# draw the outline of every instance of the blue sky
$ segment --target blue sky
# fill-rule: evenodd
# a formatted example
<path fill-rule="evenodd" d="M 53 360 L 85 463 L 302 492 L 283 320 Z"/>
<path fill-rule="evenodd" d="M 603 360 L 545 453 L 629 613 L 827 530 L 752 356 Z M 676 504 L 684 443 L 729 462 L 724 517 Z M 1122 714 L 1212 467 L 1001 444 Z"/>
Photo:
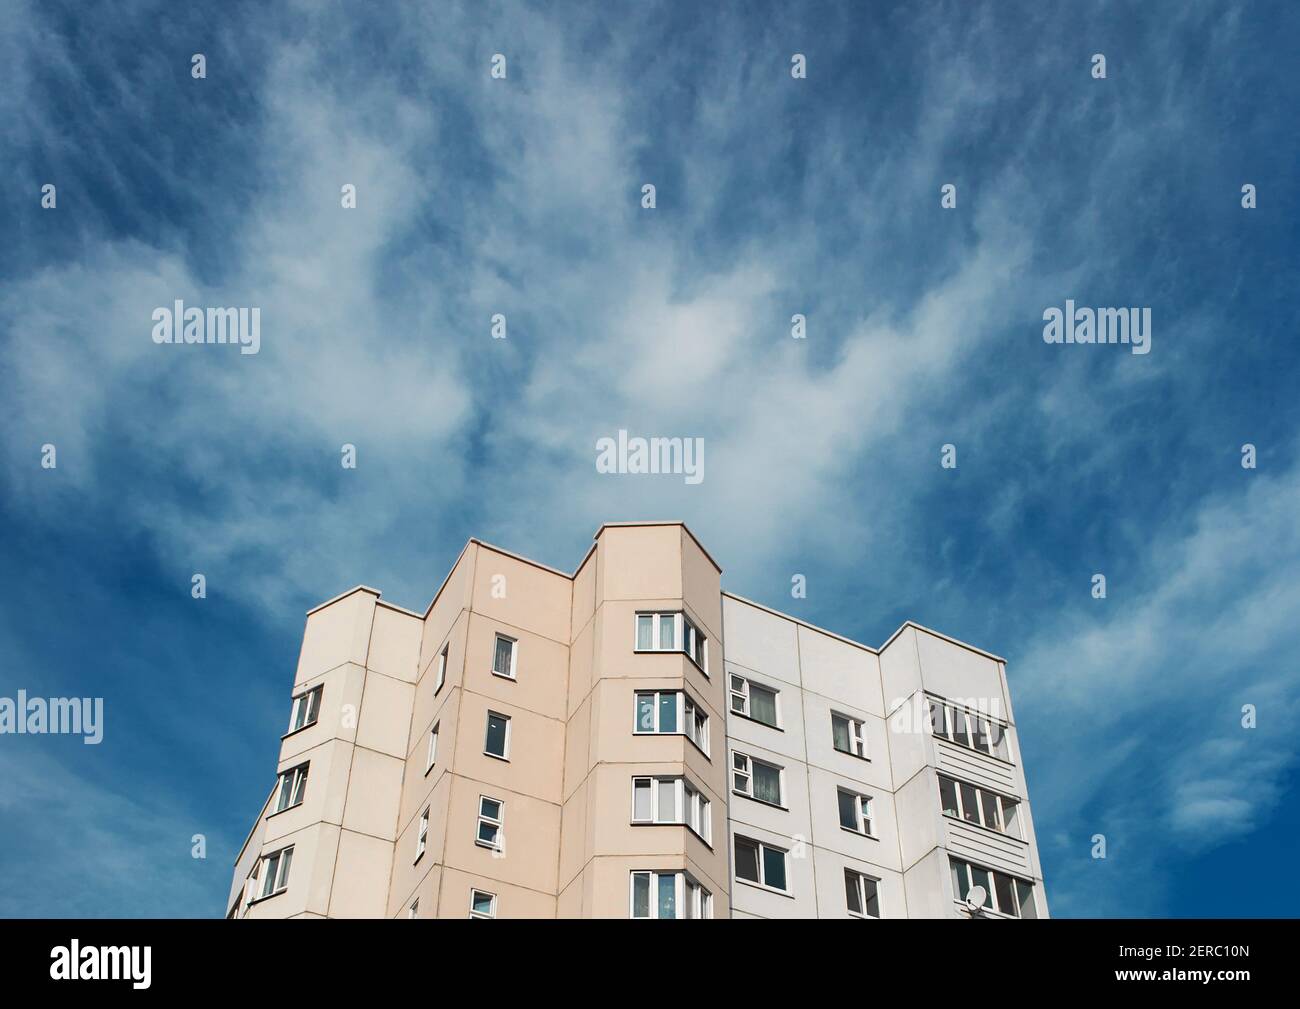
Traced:
<path fill-rule="evenodd" d="M 421 612 L 469 535 L 572 571 L 602 520 L 682 518 L 719 559 L 728 589 L 877 646 L 908 617 L 1007 657 L 1051 906 L 1056 915 L 1293 915 L 1300 887 L 1292 870 L 1300 757 L 1300 579 L 1295 88 L 1299 14 L 1288 3 L 568 5 L 460 4 L 123 4 L 112 9 L 14 2 L 1 23 L 0 463 L 2 695 L 104 696 L 105 740 L 0 736 L 0 915 L 221 915 L 234 854 L 271 784 L 305 610 L 359 582 Z M 153 344 L 150 312 L 175 301 L 261 307 L 261 353 Z M 705 481 L 597 474 L 594 442 L 617 432 L 705 438 Z M 1044 344 L 1042 312 L 1065 303 L 1152 308 L 1152 350 Z M 807 340 L 790 339 L 791 314 L 808 316 Z M 488 319 L 506 314 L 509 338 L 491 340 Z M 341 444 L 357 445 L 357 470 L 339 467 Z M 790 78 L 791 54 L 807 55 L 808 79 Z M 190 599 L 192 573 L 206 574 L 208 598 Z M 507 79 L 489 78 L 492 54 L 507 55 Z M 790 599 L 791 574 L 807 576 L 807 599 Z M 39 467 L 44 443 L 58 446 L 57 470 Z M 207 836 L 208 859 L 190 858 L 192 834 Z M 639 207 L 642 184 L 657 186 L 657 209 Z M 340 208 L 342 184 L 357 186 L 357 209 Z M 43 184 L 57 185 L 57 209 L 40 208 Z M 1107 835 L 1108 858 L 1089 857 L 1095 833 Z M 1107 79 L 1090 76 L 1092 54 L 1106 54 Z M 1241 208 L 1244 183 L 1257 186 L 1258 209 Z M 955 471 L 938 465 L 946 443 L 958 447 Z M 939 207 L 945 183 L 957 186 L 957 208 Z M 1257 469 L 1239 464 L 1246 442 L 1258 447 Z M 1089 593 L 1096 572 L 1109 581 L 1105 601 Z"/>

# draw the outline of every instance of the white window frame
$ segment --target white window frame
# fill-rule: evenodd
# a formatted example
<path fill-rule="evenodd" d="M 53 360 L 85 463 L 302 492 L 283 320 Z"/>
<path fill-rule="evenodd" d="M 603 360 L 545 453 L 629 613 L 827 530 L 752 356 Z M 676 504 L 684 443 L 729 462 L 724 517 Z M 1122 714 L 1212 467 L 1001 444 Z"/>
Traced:
<path fill-rule="evenodd" d="M 310 762 L 305 762 L 288 769 L 280 774 L 277 789 L 277 801 L 275 813 L 283 812 L 301 805 L 305 798 L 305 790 Z M 288 785 L 288 802 L 284 801 L 286 796 L 286 785 Z"/>
<path fill-rule="evenodd" d="M 785 768 L 762 758 L 757 758 L 740 750 L 732 750 L 729 772 L 732 789 L 734 793 L 775 808 L 787 809 L 786 803 Z M 757 796 L 753 790 L 755 763 L 776 771 L 778 776 L 778 801 L 775 803 Z M 748 785 L 745 789 L 737 784 L 737 775 L 742 775 L 747 779 Z M 745 765 L 743 768 L 738 765 L 738 761 L 743 761 Z"/>
<path fill-rule="evenodd" d="M 293 697 L 290 723 L 287 735 L 299 731 L 304 730 L 316 724 L 319 720 L 319 712 L 323 691 L 323 683 Z M 297 724 L 300 712 L 303 714 L 304 720 L 302 724 Z"/>
<path fill-rule="evenodd" d="M 501 632 L 495 632 L 492 656 L 492 675 L 511 680 L 517 680 L 517 671 L 518 639 Z M 505 641 L 509 643 L 510 647 L 509 668 L 507 673 L 496 670 L 496 659 L 499 641 Z"/>
<path fill-rule="evenodd" d="M 1019 828 L 1020 820 L 1018 813 L 1014 818 L 1015 827 L 1009 829 L 1007 822 L 1007 807 L 1018 807 L 1020 803 L 1018 799 L 943 773 L 937 775 L 940 793 L 940 803 L 942 815 L 962 823 L 976 825 L 1015 839 L 1024 840 Z M 956 808 L 956 813 L 943 809 L 943 786 L 945 781 L 952 783 Z M 963 787 L 973 789 L 975 793 L 975 810 L 978 819 L 969 819 L 966 815 Z M 984 801 L 986 796 L 993 798 L 997 824 L 986 823 L 986 809 Z"/>
<path fill-rule="evenodd" d="M 1008 738 L 1009 725 L 1000 719 L 981 712 L 971 710 L 937 695 L 927 694 L 928 715 L 934 736 L 948 741 L 953 744 L 1007 763 L 1012 763 Z M 943 723 L 941 732 L 935 725 L 935 710 L 942 712 Z M 999 731 L 997 744 L 993 742 L 993 731 L 995 726 Z M 980 746 L 977 741 L 982 735 L 987 743 L 987 748 Z M 959 738 L 957 731 L 958 718 L 964 734 Z M 986 726 L 989 732 L 983 733 L 979 730 Z"/>
<path fill-rule="evenodd" d="M 294 846 L 290 845 L 262 856 L 258 875 L 253 878 L 262 880 L 256 900 L 265 899 L 283 892 L 287 890 Z M 274 862 L 274 868 L 270 865 Z"/>
<path fill-rule="evenodd" d="M 437 668 L 433 693 L 435 697 L 445 684 L 449 654 L 449 641 L 441 650 L 437 658 Z"/>
<path fill-rule="evenodd" d="M 665 734 L 684 735 L 708 758 L 710 749 L 709 738 L 710 719 L 708 713 L 683 690 L 639 690 L 634 692 L 634 735 L 661 735 Z M 660 730 L 660 699 L 666 695 L 675 695 L 676 724 L 678 728 L 671 733 Z M 652 698 L 653 729 L 642 728 L 640 718 L 640 703 L 643 696 Z M 701 716 L 703 720 L 702 728 L 697 732 L 695 725 L 695 715 Z"/>
<path fill-rule="evenodd" d="M 502 851 L 504 844 L 504 813 L 505 801 L 486 795 L 479 795 L 478 809 L 475 832 L 475 844 L 493 851 Z M 481 828 L 484 824 L 495 828 L 496 843 L 483 840 L 481 836 Z M 498 810 L 498 816 L 494 818 L 484 813 L 483 804 L 484 800 L 497 804 Z"/>
<path fill-rule="evenodd" d="M 436 722 L 432 727 L 429 734 L 426 758 L 426 769 L 424 773 L 427 774 L 435 767 L 438 738 L 440 727 L 440 722 Z"/>
<path fill-rule="evenodd" d="M 851 796 L 854 800 L 854 811 L 856 827 L 848 827 L 840 820 L 841 829 L 869 837 L 876 837 L 873 830 L 872 797 L 845 787 L 837 786 L 837 819 L 840 819 L 839 799 L 841 794 Z"/>
<path fill-rule="evenodd" d="M 682 776 L 639 776 L 632 777 L 631 820 L 632 824 L 685 825 L 707 844 L 712 845 L 711 814 L 711 802 L 702 792 Z M 636 807 L 637 791 L 639 783 L 645 783 L 649 789 L 650 805 L 648 818 L 638 817 Z M 672 808 L 667 810 L 662 808 L 660 785 L 671 782 L 672 788 Z"/>
<path fill-rule="evenodd" d="M 672 652 L 684 654 L 708 677 L 709 639 L 683 611 L 638 611 L 634 615 L 633 650 L 637 653 Z M 640 622 L 643 617 L 651 617 L 651 647 L 640 647 Z M 666 625 L 672 626 L 672 643 L 664 646 L 662 629 Z"/>
<path fill-rule="evenodd" d="M 431 807 L 427 807 L 421 814 L 417 832 L 415 856 L 413 860 L 413 864 L 419 861 L 425 852 L 427 847 L 427 841 L 429 829 Z"/>
<path fill-rule="evenodd" d="M 733 845 L 733 869 L 736 873 L 736 881 L 756 886 L 778 893 L 790 894 L 789 851 L 748 836 L 736 835 Z M 757 866 L 759 877 L 757 881 L 738 876 L 738 859 L 734 851 L 735 845 L 744 842 L 757 846 Z M 766 882 L 766 861 L 764 857 L 765 850 L 779 852 L 782 856 L 786 887 L 782 888 Z"/>
<path fill-rule="evenodd" d="M 833 748 L 836 752 L 868 760 L 865 724 L 863 720 L 840 711 L 831 710 L 832 724 L 832 742 Z M 835 745 L 834 728 L 834 722 L 837 718 L 842 719 L 848 723 L 849 740 L 849 750 L 841 750 Z"/>
<path fill-rule="evenodd" d="M 469 911 L 469 919 L 495 919 L 497 915 L 497 895 L 473 886 L 470 890 Z M 483 896 L 489 898 L 489 909 L 486 913 L 475 910 L 476 896 Z"/>
<path fill-rule="evenodd" d="M 407 919 L 414 919 L 418 918 L 420 901 L 418 897 L 409 905 Z"/>
<path fill-rule="evenodd" d="M 675 920 L 700 919 L 711 919 L 713 915 L 713 898 L 711 892 L 685 871 L 632 870 L 629 875 L 629 918 L 636 920 L 659 920 L 659 877 L 674 877 L 674 902 Z M 648 915 L 642 916 L 635 915 L 635 894 L 636 882 L 638 876 L 646 878 L 649 890 Z"/>
<path fill-rule="evenodd" d="M 495 759 L 509 761 L 511 732 L 511 716 L 489 709 L 485 721 L 485 732 L 483 750 L 484 754 Z M 488 748 L 490 721 L 493 716 L 505 720 L 505 731 L 503 741 L 503 754 L 492 753 Z"/>
<path fill-rule="evenodd" d="M 956 875 L 956 868 L 961 866 L 968 886 L 974 885 L 976 871 L 983 873 L 988 877 L 987 893 L 989 897 L 980 912 L 1010 918 L 1023 918 L 1020 907 L 1022 896 L 1022 889 L 1028 892 L 1028 903 L 1034 910 L 1033 918 L 1037 918 L 1037 908 L 1033 883 L 1013 874 L 996 870 L 949 855 L 950 877 Z M 1014 905 L 1010 910 L 1002 908 L 995 879 L 999 876 L 1010 880 Z M 954 880 L 954 901 L 960 904 L 964 904 L 966 894 L 957 892 L 958 888 Z"/>
<path fill-rule="evenodd" d="M 766 684 L 735 673 L 730 673 L 728 686 L 729 690 L 729 712 L 766 726 L 778 729 L 784 728 L 781 708 L 781 691 Z M 750 691 L 753 685 L 774 695 L 773 705 L 776 719 L 775 724 L 756 718 L 751 712 Z M 737 708 L 735 704 L 736 699 L 741 701 L 741 707 Z M 742 686 L 735 686 L 738 680 Z"/>
<path fill-rule="evenodd" d="M 867 910 L 870 905 L 868 890 L 868 883 L 874 892 L 876 907 L 880 907 L 880 879 L 847 866 L 844 870 L 846 885 L 846 910 L 850 917 L 862 919 L 880 919 L 881 915 L 871 915 Z M 847 885 L 852 885 L 856 892 L 861 911 L 855 911 L 847 905 Z"/>

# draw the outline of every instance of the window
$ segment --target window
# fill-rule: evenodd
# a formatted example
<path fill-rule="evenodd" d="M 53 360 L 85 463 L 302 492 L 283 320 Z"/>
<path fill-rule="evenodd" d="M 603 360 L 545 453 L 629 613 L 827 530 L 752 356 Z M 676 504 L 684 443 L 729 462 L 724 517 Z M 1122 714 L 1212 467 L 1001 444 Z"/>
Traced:
<path fill-rule="evenodd" d="M 480 795 L 476 837 L 476 844 L 496 850 L 502 850 L 502 833 L 504 810 L 503 801 Z"/>
<path fill-rule="evenodd" d="M 408 909 L 408 919 L 413 919 L 418 918 L 419 912 L 419 898 L 416 898 L 411 904 Z"/>
<path fill-rule="evenodd" d="M 963 902 L 974 885 L 983 886 L 987 895 L 982 908 L 1006 916 L 1030 919 L 1037 917 L 1032 884 L 1023 880 L 995 870 L 991 870 L 950 857 L 950 862 L 954 899 Z"/>
<path fill-rule="evenodd" d="M 837 713 L 831 712 L 833 743 L 835 750 L 866 759 L 866 741 L 863 721 Z"/>
<path fill-rule="evenodd" d="M 420 817 L 417 835 L 416 848 L 414 862 L 418 862 L 426 850 L 431 807 L 427 807 L 423 812 Z"/>
<path fill-rule="evenodd" d="M 880 918 L 878 884 L 876 879 L 846 868 L 844 872 L 847 906 L 850 916 L 868 918 Z"/>
<path fill-rule="evenodd" d="M 293 732 L 317 723 L 323 686 L 319 686 L 308 692 L 297 696 L 293 700 L 293 706 L 289 731 Z"/>
<path fill-rule="evenodd" d="M 944 814 L 1016 837 L 1021 837 L 1018 817 L 1018 801 L 977 786 L 955 780 L 940 773 L 938 777 L 942 810 Z"/>
<path fill-rule="evenodd" d="M 735 840 L 735 869 L 737 878 L 766 887 L 784 892 L 788 891 L 786 871 L 786 851 L 761 842 L 738 836 Z"/>
<path fill-rule="evenodd" d="M 683 691 L 658 691 L 654 692 L 637 692 L 635 696 L 635 723 L 634 732 L 638 734 L 669 734 L 684 733 L 707 757 L 709 746 L 708 715 Z"/>
<path fill-rule="evenodd" d="M 449 644 L 443 646 L 437 660 L 437 666 L 434 690 L 435 695 L 440 691 L 445 682 L 449 651 Z"/>
<path fill-rule="evenodd" d="M 630 916 L 635 919 L 684 919 L 712 917 L 712 894 L 685 872 L 632 871 L 631 877 Z"/>
<path fill-rule="evenodd" d="M 517 640 L 499 633 L 495 637 L 494 653 L 492 671 L 494 675 L 516 680 Z"/>
<path fill-rule="evenodd" d="M 434 767 L 436 760 L 436 754 L 440 723 L 436 723 L 432 728 L 429 735 L 426 759 L 426 774 Z"/>
<path fill-rule="evenodd" d="M 263 857 L 260 871 L 261 887 L 258 898 L 265 898 L 284 891 L 287 887 L 294 847 L 290 846 Z"/>
<path fill-rule="evenodd" d="M 873 837 L 870 797 L 841 788 L 837 790 L 839 810 L 840 825 L 845 829 Z"/>
<path fill-rule="evenodd" d="M 489 711 L 487 715 L 487 719 L 484 752 L 489 755 L 502 759 L 508 759 L 509 729 L 510 717 Z"/>
<path fill-rule="evenodd" d="M 732 772 L 733 790 L 740 794 L 774 805 L 783 807 L 783 768 L 739 752 L 734 752 Z"/>
<path fill-rule="evenodd" d="M 674 651 L 686 653 L 707 676 L 707 638 L 690 619 L 680 612 L 661 613 L 636 613 L 636 651 Z"/>
<path fill-rule="evenodd" d="M 475 919 L 492 919 L 496 917 L 496 895 L 476 889 L 471 889 L 469 917 Z"/>
<path fill-rule="evenodd" d="M 632 782 L 632 819 L 634 823 L 680 824 L 688 826 L 707 843 L 711 843 L 711 827 L 710 802 L 701 792 L 683 778 L 633 777 Z"/>
<path fill-rule="evenodd" d="M 962 746 L 997 757 L 1005 761 L 1010 760 L 1008 743 L 1006 737 L 1006 727 L 1001 723 L 985 715 L 976 713 L 941 699 L 930 697 L 928 701 L 933 734 Z"/>
<path fill-rule="evenodd" d="M 733 712 L 770 726 L 779 728 L 778 692 L 742 677 L 734 674 L 730 678 L 731 707 Z"/>
<path fill-rule="evenodd" d="M 276 813 L 298 805 L 303 802 L 309 764 L 305 763 L 281 773 L 279 780 L 279 789 Z"/>

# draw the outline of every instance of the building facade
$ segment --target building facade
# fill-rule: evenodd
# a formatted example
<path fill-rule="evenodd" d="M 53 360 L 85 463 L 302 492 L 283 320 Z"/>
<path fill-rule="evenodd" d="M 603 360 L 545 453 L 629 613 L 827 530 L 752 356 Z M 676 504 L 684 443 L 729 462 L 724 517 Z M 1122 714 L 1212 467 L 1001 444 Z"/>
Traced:
<path fill-rule="evenodd" d="M 471 539 L 423 616 L 384 602 L 373 588 L 358 587 L 309 612 L 274 784 L 236 860 L 227 917 L 519 917 L 524 918 L 1047 917 L 1047 907 L 1003 660 L 908 622 L 876 650 L 721 591 L 721 569 L 681 522 L 603 525 L 572 576 Z"/>

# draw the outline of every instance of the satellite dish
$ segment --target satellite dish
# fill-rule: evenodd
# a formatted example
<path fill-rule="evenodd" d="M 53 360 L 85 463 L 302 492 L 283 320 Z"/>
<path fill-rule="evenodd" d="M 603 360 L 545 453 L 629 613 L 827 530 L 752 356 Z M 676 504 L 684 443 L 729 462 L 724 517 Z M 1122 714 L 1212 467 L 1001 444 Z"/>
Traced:
<path fill-rule="evenodd" d="M 987 890 L 981 885 L 975 884 L 968 892 L 965 899 L 965 903 L 968 909 L 973 913 L 979 911 L 984 905 L 987 900 L 988 896 Z"/>

